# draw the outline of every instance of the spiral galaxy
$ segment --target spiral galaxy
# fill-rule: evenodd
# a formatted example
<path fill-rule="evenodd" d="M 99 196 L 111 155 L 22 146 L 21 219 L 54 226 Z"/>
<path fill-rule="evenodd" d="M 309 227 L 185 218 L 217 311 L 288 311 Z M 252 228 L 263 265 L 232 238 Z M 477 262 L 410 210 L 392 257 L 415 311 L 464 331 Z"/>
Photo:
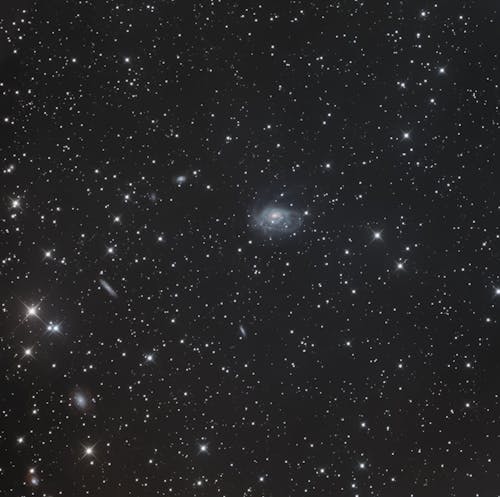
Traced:
<path fill-rule="evenodd" d="M 278 236 L 292 233 L 298 230 L 302 223 L 302 218 L 299 212 L 294 210 L 277 206 L 270 207 L 267 207 L 262 210 L 256 215 L 255 222 L 256 227 L 265 234 L 272 236 Z"/>

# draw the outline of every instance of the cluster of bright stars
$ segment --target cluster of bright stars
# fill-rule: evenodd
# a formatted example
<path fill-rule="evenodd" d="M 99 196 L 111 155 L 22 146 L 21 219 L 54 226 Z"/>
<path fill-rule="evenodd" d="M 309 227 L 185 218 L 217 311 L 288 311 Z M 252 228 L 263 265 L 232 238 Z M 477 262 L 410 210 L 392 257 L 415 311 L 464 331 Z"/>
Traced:
<path fill-rule="evenodd" d="M 38 314 L 39 305 L 34 305 L 30 306 L 26 306 L 26 317 L 27 319 L 35 317 L 42 321 Z M 48 333 L 53 334 L 59 333 L 61 330 L 61 324 L 50 321 L 47 325 L 46 323 L 46 329 Z M 23 350 L 24 357 L 33 357 L 33 347 L 28 347 Z"/>

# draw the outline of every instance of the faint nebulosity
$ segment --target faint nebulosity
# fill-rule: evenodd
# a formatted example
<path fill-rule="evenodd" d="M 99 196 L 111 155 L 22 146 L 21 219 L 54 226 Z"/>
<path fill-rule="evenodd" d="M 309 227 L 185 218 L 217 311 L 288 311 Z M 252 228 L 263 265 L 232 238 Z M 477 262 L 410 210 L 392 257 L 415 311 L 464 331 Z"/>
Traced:
<path fill-rule="evenodd" d="M 292 0 L 283 2 L 155 0 L 3 0 L 0 7 L 0 120 L 2 329 L 0 337 L 0 497 L 498 497 L 500 493 L 500 313 L 499 3 L 491 0 L 445 2 Z"/>

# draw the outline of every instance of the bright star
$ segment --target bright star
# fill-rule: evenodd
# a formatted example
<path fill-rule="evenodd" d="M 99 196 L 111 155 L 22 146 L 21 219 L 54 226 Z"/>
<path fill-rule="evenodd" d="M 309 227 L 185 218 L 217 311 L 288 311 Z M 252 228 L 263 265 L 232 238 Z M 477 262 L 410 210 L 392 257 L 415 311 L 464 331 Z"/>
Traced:
<path fill-rule="evenodd" d="M 28 308 L 27 315 L 30 316 L 36 316 L 37 314 L 37 308 L 36 306 L 32 306 Z"/>
<path fill-rule="evenodd" d="M 84 449 L 84 456 L 82 457 L 92 457 L 96 454 L 95 453 L 94 449 L 95 445 L 93 446 L 85 446 Z"/>
<path fill-rule="evenodd" d="M 59 324 L 55 324 L 51 322 L 47 325 L 47 331 L 51 333 L 58 333 L 60 330 L 60 326 Z"/>

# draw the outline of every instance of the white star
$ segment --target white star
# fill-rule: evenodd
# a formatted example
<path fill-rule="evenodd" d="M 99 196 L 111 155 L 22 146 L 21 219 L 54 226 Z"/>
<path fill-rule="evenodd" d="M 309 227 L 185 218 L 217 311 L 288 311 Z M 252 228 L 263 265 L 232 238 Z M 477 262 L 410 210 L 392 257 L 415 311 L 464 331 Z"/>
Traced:
<path fill-rule="evenodd" d="M 36 316 L 37 314 L 37 308 L 36 306 L 32 306 L 28 308 L 27 315 L 30 316 Z"/>
<path fill-rule="evenodd" d="M 51 321 L 47 326 L 47 331 L 51 333 L 58 333 L 60 330 L 60 325 L 58 324 L 53 324 Z"/>
<path fill-rule="evenodd" d="M 94 456 L 95 454 L 94 449 L 95 445 L 93 446 L 88 446 L 84 447 L 84 456 L 82 457 L 87 457 Z"/>

